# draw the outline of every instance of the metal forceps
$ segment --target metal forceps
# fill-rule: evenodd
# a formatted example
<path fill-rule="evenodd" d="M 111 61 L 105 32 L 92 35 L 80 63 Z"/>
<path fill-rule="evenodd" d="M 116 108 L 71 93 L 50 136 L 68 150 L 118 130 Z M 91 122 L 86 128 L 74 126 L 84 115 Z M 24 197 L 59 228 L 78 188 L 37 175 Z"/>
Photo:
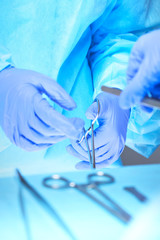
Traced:
<path fill-rule="evenodd" d="M 84 134 L 80 141 L 78 142 L 81 143 L 85 138 L 85 141 L 87 148 L 88 155 L 90 163 L 91 168 L 96 168 L 95 159 L 95 153 L 94 138 L 94 124 L 98 118 L 100 110 L 100 104 L 98 99 L 94 100 L 97 102 L 98 109 L 97 114 L 94 120 L 92 122 L 91 120 L 91 125 L 86 132 L 84 129 Z M 92 149 L 90 152 L 90 150 L 88 142 L 88 138 L 87 137 L 90 132 L 91 130 L 91 137 L 92 145 Z"/>
<path fill-rule="evenodd" d="M 43 179 L 43 185 L 46 187 L 53 189 L 60 189 L 73 188 L 79 191 L 85 195 L 87 197 L 96 203 L 103 208 L 108 212 L 109 212 L 120 220 L 125 223 L 127 223 L 133 218 L 124 210 L 114 201 L 99 188 L 100 185 L 109 184 L 115 182 L 114 178 L 110 175 L 106 174 L 101 171 L 99 171 L 99 172 L 91 174 L 88 175 L 87 180 L 88 178 L 88 183 L 84 184 L 77 184 L 59 175 L 54 175 L 47 177 Z M 96 197 L 87 190 L 92 189 L 93 189 L 102 197 L 109 202 L 112 206 L 112 207 L 108 205 L 107 204 Z M 58 181 L 62 183 L 58 184 L 55 182 Z"/>

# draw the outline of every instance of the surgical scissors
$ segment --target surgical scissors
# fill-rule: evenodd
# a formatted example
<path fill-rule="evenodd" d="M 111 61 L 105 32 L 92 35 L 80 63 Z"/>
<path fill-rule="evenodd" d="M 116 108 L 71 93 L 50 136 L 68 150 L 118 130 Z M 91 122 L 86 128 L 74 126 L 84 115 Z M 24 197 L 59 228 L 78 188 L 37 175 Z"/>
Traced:
<path fill-rule="evenodd" d="M 115 181 L 113 177 L 101 171 L 98 171 L 98 172 L 91 174 L 88 175 L 87 180 L 88 178 L 88 183 L 84 184 L 77 184 L 59 175 L 54 175 L 47 177 L 43 179 L 43 185 L 46 187 L 53 189 L 58 189 L 73 188 L 79 191 L 89 198 L 102 207 L 108 212 L 109 212 L 116 217 L 125 223 L 127 223 L 133 218 L 123 209 L 105 193 L 98 187 L 101 185 L 113 183 Z M 111 207 L 96 197 L 87 190 L 92 189 L 93 189 L 101 196 L 110 203 L 113 207 Z M 63 183 L 61 184 L 56 184 L 55 181 L 57 181 L 57 180 Z"/>
<path fill-rule="evenodd" d="M 97 102 L 98 108 L 97 114 L 94 120 L 92 122 L 91 120 L 91 125 L 86 132 L 84 129 L 84 134 L 79 142 L 80 144 L 85 138 L 85 141 L 87 148 L 88 155 L 90 163 L 91 168 L 96 168 L 95 159 L 96 161 L 95 157 L 95 153 L 94 138 L 94 125 L 96 121 L 98 118 L 100 110 L 100 104 L 98 99 L 94 100 Z M 92 151 L 90 150 L 88 142 L 88 138 L 87 137 L 90 131 L 91 131 L 91 135 L 92 147 Z"/>

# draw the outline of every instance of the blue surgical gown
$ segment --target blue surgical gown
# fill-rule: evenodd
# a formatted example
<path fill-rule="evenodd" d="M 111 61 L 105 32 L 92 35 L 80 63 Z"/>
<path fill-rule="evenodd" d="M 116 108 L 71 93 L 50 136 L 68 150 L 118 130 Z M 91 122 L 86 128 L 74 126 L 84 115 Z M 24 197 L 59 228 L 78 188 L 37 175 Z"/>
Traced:
<path fill-rule="evenodd" d="M 77 0 L 16 0 L 12 1 L 8 0 L 0 0 L 0 70 L 12 65 L 18 68 L 28 69 L 40 72 L 49 76 L 56 80 L 75 100 L 78 108 L 71 112 L 62 111 L 67 116 L 77 116 L 83 118 L 86 110 L 92 102 L 93 99 L 98 93 L 102 84 L 123 89 L 126 84 L 126 70 L 128 59 L 132 46 L 140 35 L 145 33 L 148 28 L 156 26 L 160 21 L 159 11 L 160 7 L 159 0 L 155 0 L 152 4 L 148 14 L 145 0 Z M 132 111 L 128 128 L 127 141 L 127 145 L 144 155 L 149 156 L 160 143 L 160 132 L 159 128 L 160 120 L 160 112 L 155 110 L 151 113 L 144 113 L 136 106 Z M 6 158 L 12 152 L 9 150 L 13 147 L 0 128 L 0 160 L 4 150 Z M 47 155 L 50 149 L 36 154 Z"/>

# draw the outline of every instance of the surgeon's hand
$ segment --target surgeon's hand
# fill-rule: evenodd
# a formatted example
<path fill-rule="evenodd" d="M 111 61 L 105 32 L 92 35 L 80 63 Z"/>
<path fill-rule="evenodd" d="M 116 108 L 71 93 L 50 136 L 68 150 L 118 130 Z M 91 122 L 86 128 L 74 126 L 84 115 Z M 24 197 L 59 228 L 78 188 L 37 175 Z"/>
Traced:
<path fill-rule="evenodd" d="M 96 167 L 104 167 L 109 165 L 118 159 L 123 150 L 125 144 L 127 129 L 128 119 L 129 121 L 130 110 L 122 110 L 119 106 L 119 102 L 118 97 L 110 94 L 104 93 L 100 93 L 97 97 L 100 103 L 100 111 L 98 121 L 99 127 L 94 130 L 95 149 L 96 163 Z M 81 143 L 71 140 L 72 145 L 67 146 L 67 151 L 71 154 L 80 159 L 84 161 L 81 165 L 79 163 L 78 168 L 86 168 L 87 161 L 89 162 L 87 150 L 86 145 L 84 139 Z M 96 117 L 98 109 L 97 102 L 94 102 L 89 108 L 86 113 L 86 117 L 93 120 Z M 91 136 L 89 136 L 88 141 L 91 150 Z"/>
<path fill-rule="evenodd" d="M 53 101 L 66 110 L 72 110 L 77 106 L 73 100 L 57 82 L 50 78 L 34 71 L 11 68 L 10 69 L 6 69 L 0 72 L 0 125 L 10 140 L 11 142 L 24 149 L 29 151 L 33 151 L 48 147 L 67 138 L 78 139 L 84 125 L 83 120 L 76 118 L 69 119 L 58 112 L 51 106 L 49 104 L 46 99 L 42 97 L 43 93 L 49 97 Z"/>
<path fill-rule="evenodd" d="M 134 105 L 139 104 L 144 97 L 150 92 L 154 98 L 160 98 L 160 30 L 156 30 L 140 37 L 138 41 L 135 44 L 131 53 L 131 54 L 128 66 L 127 75 L 128 84 L 126 88 L 123 92 L 120 97 L 120 106 L 126 110 Z"/>

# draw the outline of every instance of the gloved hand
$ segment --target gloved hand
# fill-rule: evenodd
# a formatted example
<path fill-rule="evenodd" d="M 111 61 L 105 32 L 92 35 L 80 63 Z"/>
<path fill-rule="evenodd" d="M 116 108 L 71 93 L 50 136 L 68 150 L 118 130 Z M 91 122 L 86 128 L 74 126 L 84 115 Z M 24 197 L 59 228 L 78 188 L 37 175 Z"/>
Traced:
<path fill-rule="evenodd" d="M 94 130 L 95 150 L 96 162 L 97 168 L 100 163 L 103 167 L 109 165 L 118 159 L 123 150 L 125 144 L 127 129 L 128 119 L 129 121 L 130 110 L 122 110 L 119 106 L 119 102 L 118 97 L 110 94 L 105 93 L 101 93 L 96 97 L 99 99 L 100 107 L 100 111 L 98 121 L 99 127 Z M 84 139 L 81 143 L 72 140 L 71 143 L 72 145 L 67 146 L 67 151 L 71 154 L 80 159 L 84 161 L 81 166 L 84 167 L 89 160 L 86 145 Z M 98 109 L 97 102 L 94 102 L 88 109 L 86 113 L 86 117 L 93 120 L 96 117 Z M 91 136 L 89 136 L 88 139 L 90 150 L 91 148 Z"/>
<path fill-rule="evenodd" d="M 134 105 L 138 104 L 145 96 L 149 92 L 156 98 L 160 98 L 160 30 L 156 30 L 140 37 L 138 41 L 135 44 L 131 53 L 129 62 L 128 66 L 127 75 L 128 84 L 126 88 L 122 93 L 120 97 L 120 105 L 122 108 L 127 109 Z"/>
<path fill-rule="evenodd" d="M 57 82 L 50 78 L 34 71 L 11 68 L 10 69 L 6 69 L 0 72 L 0 125 L 12 143 L 26 150 L 31 151 L 37 150 L 48 147 L 66 138 L 77 139 L 83 128 L 84 123 L 82 119 L 76 118 L 69 119 L 58 112 L 51 106 L 49 104 L 46 99 L 41 96 L 44 92 L 50 99 L 65 109 L 70 110 L 74 109 L 77 106 L 73 100 Z"/>

